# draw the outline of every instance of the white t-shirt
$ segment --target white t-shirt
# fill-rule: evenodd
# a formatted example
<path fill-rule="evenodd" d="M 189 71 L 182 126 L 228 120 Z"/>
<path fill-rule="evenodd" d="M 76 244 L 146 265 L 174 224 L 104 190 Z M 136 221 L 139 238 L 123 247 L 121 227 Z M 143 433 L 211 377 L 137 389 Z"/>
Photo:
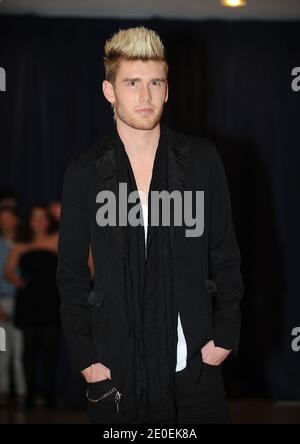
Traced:
<path fill-rule="evenodd" d="M 177 349 L 177 359 L 176 372 L 185 368 L 186 366 L 187 351 L 187 347 L 182 327 L 180 318 L 180 314 L 178 312 L 178 319 L 177 332 L 178 336 Z M 144 203 L 142 203 L 143 217 L 144 222 L 145 240 L 145 245 L 147 245 L 147 239 L 148 217 L 148 205 Z"/>

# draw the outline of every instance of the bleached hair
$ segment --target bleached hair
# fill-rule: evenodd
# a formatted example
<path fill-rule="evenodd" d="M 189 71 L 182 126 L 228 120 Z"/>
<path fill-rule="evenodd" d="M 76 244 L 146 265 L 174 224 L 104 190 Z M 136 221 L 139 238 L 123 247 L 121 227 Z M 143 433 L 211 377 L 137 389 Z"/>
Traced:
<path fill-rule="evenodd" d="M 158 34 L 152 30 L 141 26 L 136 28 L 121 29 L 108 40 L 106 41 L 104 49 L 104 62 L 106 78 L 109 81 L 113 83 L 115 79 L 119 63 L 121 59 L 134 60 L 144 60 L 163 61 L 166 65 L 166 73 L 168 68 L 164 46 Z"/>

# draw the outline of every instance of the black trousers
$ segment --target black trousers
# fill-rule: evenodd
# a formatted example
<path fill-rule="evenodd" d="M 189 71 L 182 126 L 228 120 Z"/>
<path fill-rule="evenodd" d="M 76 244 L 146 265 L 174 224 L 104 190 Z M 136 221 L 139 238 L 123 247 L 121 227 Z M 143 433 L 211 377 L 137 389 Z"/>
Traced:
<path fill-rule="evenodd" d="M 222 371 L 221 366 L 212 366 L 207 364 L 203 364 L 199 383 L 195 386 L 189 370 L 186 366 L 183 370 L 176 372 L 175 380 L 176 388 L 176 396 L 177 424 L 230 424 L 231 422 L 229 415 Z M 90 423 L 95 424 L 108 424 L 125 423 L 133 424 L 138 423 L 133 420 L 127 421 L 117 416 L 116 407 L 113 394 L 104 399 L 96 403 L 92 403 L 88 402 L 87 411 Z M 102 395 L 113 387 L 113 380 L 107 380 L 90 384 L 91 393 Z"/>
<path fill-rule="evenodd" d="M 229 414 L 223 377 L 221 366 L 214 366 L 203 363 L 201 371 L 200 380 L 196 386 L 193 381 L 190 372 L 187 367 L 180 371 L 176 372 L 176 391 L 177 421 L 178 424 L 230 424 L 231 422 Z"/>

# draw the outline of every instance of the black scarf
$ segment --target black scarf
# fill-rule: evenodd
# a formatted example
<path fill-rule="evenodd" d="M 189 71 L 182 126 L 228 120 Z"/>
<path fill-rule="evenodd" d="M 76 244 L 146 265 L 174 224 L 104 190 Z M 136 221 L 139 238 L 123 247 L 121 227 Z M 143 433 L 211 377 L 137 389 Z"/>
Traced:
<path fill-rule="evenodd" d="M 125 253 L 124 258 L 125 305 L 127 326 L 130 330 L 130 335 L 126 342 L 127 363 L 124 369 L 124 380 L 123 407 L 141 423 L 176 423 L 175 386 L 176 352 L 177 348 L 177 318 L 178 314 L 177 305 L 174 299 L 172 271 L 172 246 L 171 239 L 173 226 L 162 226 L 161 210 L 159 226 L 151 226 L 151 191 L 171 191 L 168 156 L 168 142 L 165 128 L 161 123 L 160 128 L 160 137 L 155 156 L 150 187 L 148 197 L 148 224 L 147 247 L 146 251 L 143 225 L 122 227 L 123 244 Z M 117 181 L 127 183 L 127 193 L 137 190 L 135 179 L 127 153 L 115 127 L 115 146 Z M 136 203 L 128 204 L 128 211 L 138 203 L 142 215 L 141 203 L 139 199 Z M 170 220 L 173 224 L 173 208 L 171 204 Z"/>

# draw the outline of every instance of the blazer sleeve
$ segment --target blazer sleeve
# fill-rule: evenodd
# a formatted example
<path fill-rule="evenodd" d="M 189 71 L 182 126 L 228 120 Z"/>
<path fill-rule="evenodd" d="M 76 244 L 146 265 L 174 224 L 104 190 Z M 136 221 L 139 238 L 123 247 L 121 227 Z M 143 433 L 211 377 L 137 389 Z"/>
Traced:
<path fill-rule="evenodd" d="M 244 287 L 242 277 L 240 271 L 241 259 L 239 247 L 236 239 L 234 223 L 232 218 L 231 201 L 228 185 L 223 165 L 219 154 L 214 144 L 212 144 L 211 169 L 210 224 L 209 257 L 210 265 L 210 274 L 216 285 L 216 289 L 213 314 L 213 338 L 215 345 L 230 350 L 236 355 L 239 345 L 241 318 L 240 301 L 244 291 Z"/>
<path fill-rule="evenodd" d="M 62 328 L 75 370 L 79 372 L 97 362 L 96 352 L 91 335 L 88 297 L 91 290 L 91 278 L 88 263 L 90 233 L 89 235 L 87 179 L 82 173 L 82 169 L 77 164 L 73 159 L 68 166 L 64 176 L 63 185 L 61 213 L 59 228 L 58 263 L 56 276 L 57 284 L 60 293 L 61 301 L 60 309 Z"/>

